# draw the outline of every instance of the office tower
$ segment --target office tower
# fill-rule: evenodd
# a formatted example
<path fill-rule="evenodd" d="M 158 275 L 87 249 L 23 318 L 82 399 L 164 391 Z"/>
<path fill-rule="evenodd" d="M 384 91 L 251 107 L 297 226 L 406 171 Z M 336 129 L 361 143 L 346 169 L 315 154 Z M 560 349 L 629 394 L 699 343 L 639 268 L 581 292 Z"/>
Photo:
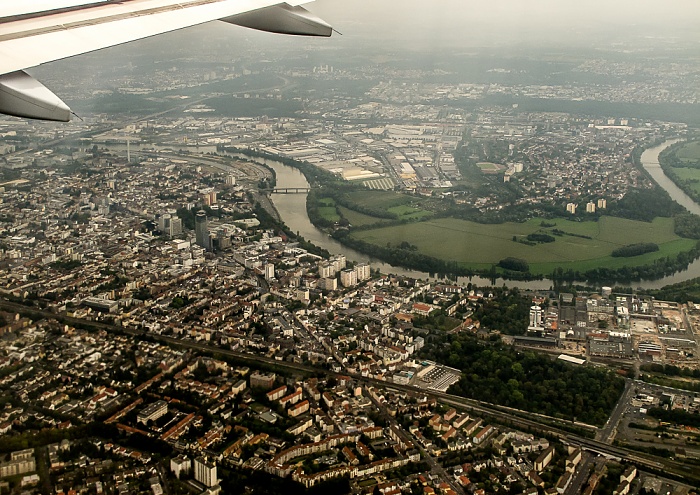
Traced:
<path fill-rule="evenodd" d="M 210 250 L 210 243 L 206 213 L 202 210 L 197 212 L 195 219 L 195 224 L 196 244 L 205 249 Z"/>

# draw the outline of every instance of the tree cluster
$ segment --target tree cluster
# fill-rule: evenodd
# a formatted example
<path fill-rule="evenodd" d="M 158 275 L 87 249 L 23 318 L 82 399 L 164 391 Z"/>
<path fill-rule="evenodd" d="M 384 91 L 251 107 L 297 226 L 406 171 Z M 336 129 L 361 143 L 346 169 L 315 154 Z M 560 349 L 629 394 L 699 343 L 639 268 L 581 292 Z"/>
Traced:
<path fill-rule="evenodd" d="M 521 272 L 529 272 L 529 265 L 526 260 L 518 258 L 511 257 L 507 257 L 499 261 L 498 266 L 506 270 L 516 271 Z"/>
<path fill-rule="evenodd" d="M 623 246 L 619 248 L 613 250 L 611 254 L 612 257 L 633 257 L 652 252 L 656 252 L 659 251 L 659 246 L 654 243 L 637 243 Z"/>
<path fill-rule="evenodd" d="M 476 306 L 472 314 L 472 319 L 479 321 L 482 326 L 489 329 L 496 329 L 503 333 L 510 335 L 521 335 L 526 332 L 529 321 L 529 312 L 531 304 L 530 299 L 524 296 L 516 289 L 510 290 L 494 289 L 496 292 L 496 297 L 490 299 L 486 299 Z"/>
<path fill-rule="evenodd" d="M 657 217 L 671 217 L 685 211 L 680 205 L 673 200 L 667 192 L 659 187 L 655 187 L 650 189 L 630 189 L 622 199 L 610 205 L 608 212 L 610 215 L 635 220 L 650 222 Z"/>
<path fill-rule="evenodd" d="M 450 393 L 556 417 L 582 421 L 591 424 L 600 425 L 604 424 L 624 389 L 624 379 L 609 370 L 584 366 L 575 366 L 527 351 L 523 352 L 498 344 L 486 344 L 469 335 L 458 334 L 445 344 L 432 345 L 425 355 L 438 361 L 462 370 L 462 379 L 450 388 Z"/>
<path fill-rule="evenodd" d="M 643 371 L 657 373 L 670 376 L 676 376 L 700 379 L 700 369 L 685 368 L 669 364 L 650 363 L 641 365 L 640 369 Z"/>
<path fill-rule="evenodd" d="M 555 242 L 556 239 L 553 236 L 539 232 L 535 233 L 527 234 L 527 239 L 530 241 L 540 243 L 550 243 Z"/>
<path fill-rule="evenodd" d="M 690 213 L 682 213 L 674 217 L 674 232 L 681 237 L 693 239 L 700 239 L 700 216 Z"/>
<path fill-rule="evenodd" d="M 700 415 L 680 409 L 668 409 L 658 408 L 651 408 L 647 411 L 649 415 L 658 419 L 663 422 L 694 427 L 700 427 Z"/>

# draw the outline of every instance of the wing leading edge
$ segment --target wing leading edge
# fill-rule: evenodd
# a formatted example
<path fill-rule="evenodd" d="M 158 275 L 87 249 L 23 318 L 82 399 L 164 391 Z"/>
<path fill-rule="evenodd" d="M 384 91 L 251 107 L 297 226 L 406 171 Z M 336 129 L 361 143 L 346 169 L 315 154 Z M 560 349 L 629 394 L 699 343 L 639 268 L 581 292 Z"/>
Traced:
<path fill-rule="evenodd" d="M 25 73 L 23 69 L 56 60 L 220 19 L 232 24 L 275 33 L 311 36 L 331 36 L 333 27 L 300 6 L 299 2 L 281 3 L 277 0 L 192 0 L 188 1 L 166 0 L 122 0 L 118 2 L 96 2 L 68 10 L 0 18 L 0 113 L 22 117 L 62 121 L 70 120 L 71 110 L 48 89 Z"/>

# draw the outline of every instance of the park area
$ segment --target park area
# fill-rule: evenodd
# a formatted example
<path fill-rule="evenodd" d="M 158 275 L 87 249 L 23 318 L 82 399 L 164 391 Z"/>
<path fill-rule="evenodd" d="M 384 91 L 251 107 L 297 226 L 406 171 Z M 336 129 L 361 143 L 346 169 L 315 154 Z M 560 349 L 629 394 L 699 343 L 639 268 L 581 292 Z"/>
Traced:
<path fill-rule="evenodd" d="M 674 233 L 674 219 L 657 217 L 652 223 L 605 216 L 596 221 L 578 222 L 561 218 L 550 220 L 534 219 L 521 223 L 483 224 L 451 218 L 443 218 L 353 232 L 352 237 L 381 247 L 398 246 L 403 242 L 407 242 L 423 254 L 447 261 L 455 261 L 466 268 L 479 269 L 487 268 L 505 258 L 512 257 L 527 260 L 532 274 L 549 274 L 557 267 L 582 271 L 601 267 L 610 268 L 647 265 L 658 259 L 691 250 L 697 241 L 681 238 Z M 612 251 L 625 245 L 654 242 L 660 250 L 628 258 L 611 257 Z M 534 243 L 519 242 L 531 234 L 545 234 L 554 238 L 554 242 Z"/>

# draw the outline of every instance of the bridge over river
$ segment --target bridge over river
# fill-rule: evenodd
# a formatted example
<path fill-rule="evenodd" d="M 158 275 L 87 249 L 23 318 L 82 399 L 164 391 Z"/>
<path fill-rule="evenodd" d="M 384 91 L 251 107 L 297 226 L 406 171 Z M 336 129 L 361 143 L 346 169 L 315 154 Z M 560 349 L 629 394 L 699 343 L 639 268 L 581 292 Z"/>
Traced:
<path fill-rule="evenodd" d="M 311 188 L 299 187 L 289 187 L 285 188 L 275 188 L 270 192 L 278 194 L 305 194 L 309 192 Z"/>

